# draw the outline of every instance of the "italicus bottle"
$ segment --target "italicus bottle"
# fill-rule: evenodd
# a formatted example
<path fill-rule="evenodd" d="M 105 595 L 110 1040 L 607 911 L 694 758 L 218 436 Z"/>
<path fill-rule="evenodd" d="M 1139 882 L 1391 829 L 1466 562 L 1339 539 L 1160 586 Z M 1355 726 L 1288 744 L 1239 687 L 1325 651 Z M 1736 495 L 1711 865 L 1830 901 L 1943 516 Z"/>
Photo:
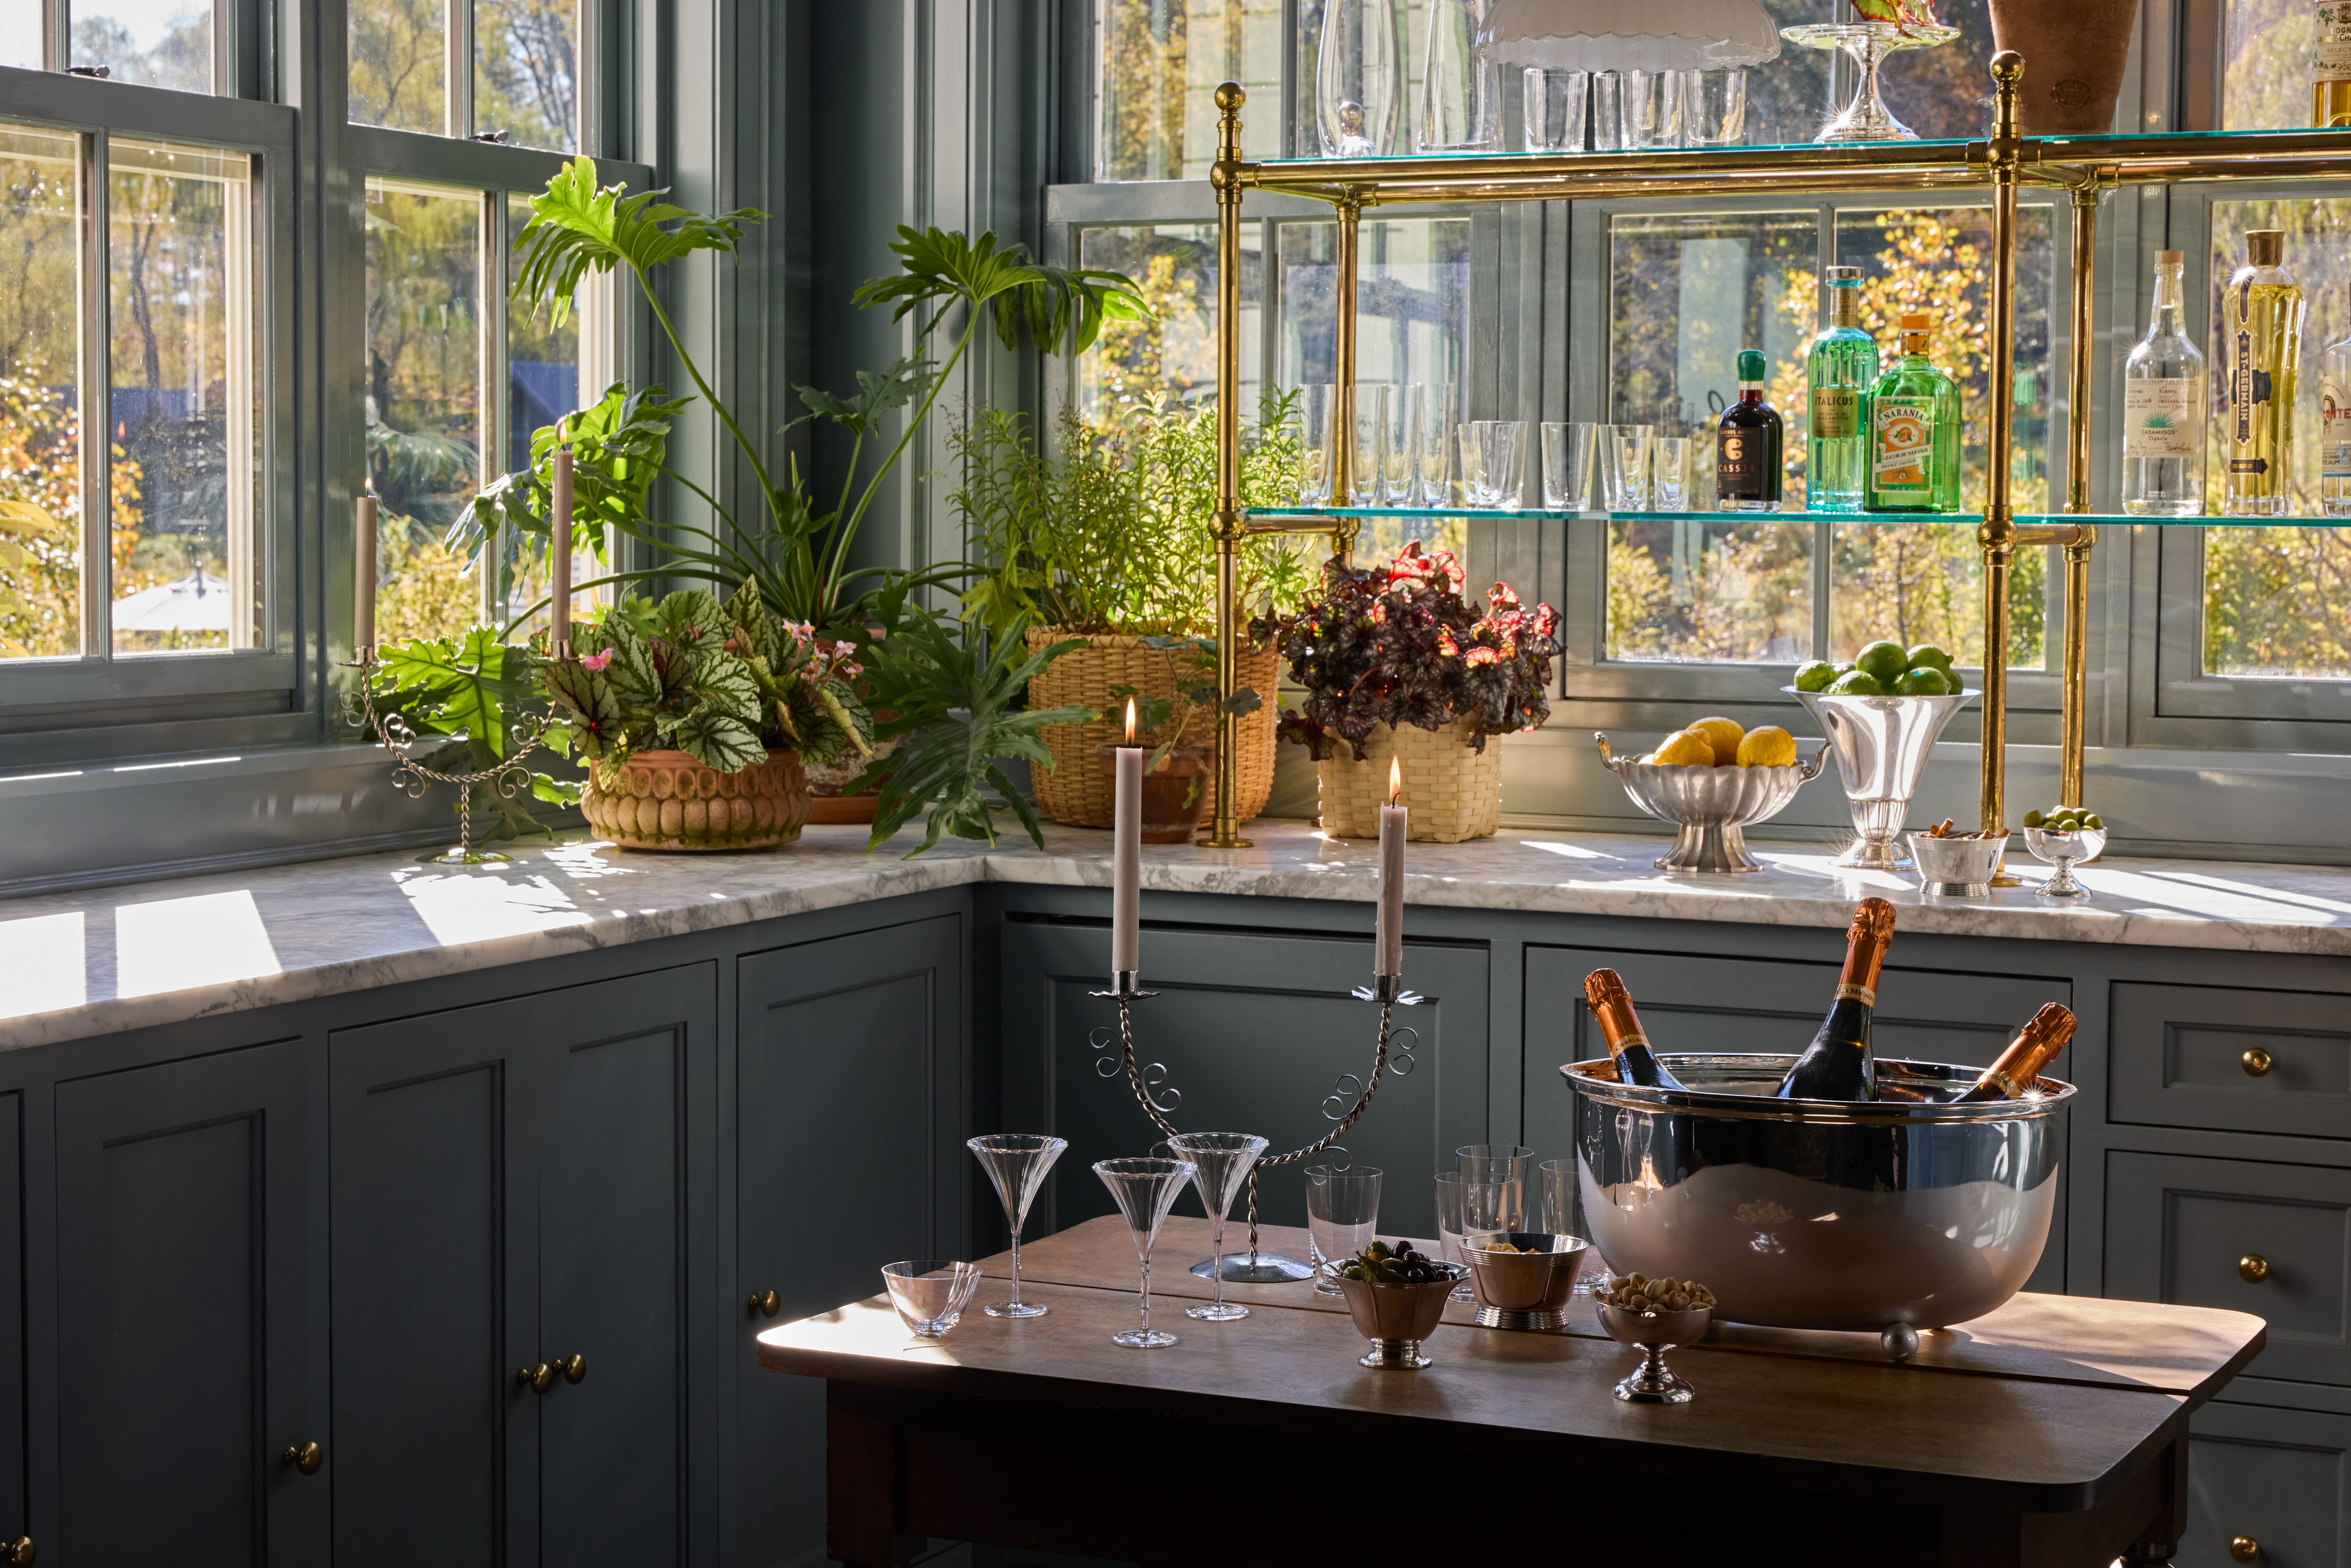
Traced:
<path fill-rule="evenodd" d="M 1831 1009 L 1812 1043 L 1790 1070 L 1776 1092 L 1778 1097 L 1863 1102 L 1877 1098 L 1871 1045 L 1876 986 L 1895 925 L 1895 907 L 1886 900 L 1869 897 L 1856 906 L 1848 929 L 1848 950 Z"/>
<path fill-rule="evenodd" d="M 2226 512 L 2237 516 L 2283 516 L 2290 510 L 2293 420 L 2305 304 L 2302 287 L 2282 265 L 2284 235 L 2283 230 L 2247 231 L 2248 263 L 2231 277 L 2224 300 L 2223 333 L 2229 354 Z"/>
<path fill-rule="evenodd" d="M 2320 361 L 2321 475 L 2319 484 L 2320 507 L 2325 515 L 2335 517 L 2351 516 L 2351 338 L 2325 348 Z"/>
<path fill-rule="evenodd" d="M 1618 973 L 1604 967 L 1591 973 L 1584 983 L 1585 995 L 1622 1081 L 1635 1084 L 1677 1090 L 1686 1087 L 1662 1066 L 1644 1035 L 1626 987 Z"/>
<path fill-rule="evenodd" d="M 1912 312 L 1900 317 L 1901 356 L 1877 377 L 1864 402 L 1864 428 L 1869 445 L 1864 510 L 1874 513 L 1946 513 L 1959 510 L 1961 428 L 1959 390 L 1951 377 L 1930 362 L 1928 350 L 1934 319 L 1930 314 Z"/>
<path fill-rule="evenodd" d="M 2193 517 L 2204 508 L 2205 359 L 2184 327 L 2182 298 L 2183 252 L 2167 249 L 2157 254 L 2153 310 L 2145 338 L 2129 352 L 2124 370 L 2122 508 L 2127 515 Z"/>
<path fill-rule="evenodd" d="M 1880 371 L 1877 341 L 1860 326 L 1860 267 L 1834 265 L 1825 269 L 1830 309 L 1828 322 L 1807 350 L 1808 441 L 1806 476 L 1806 507 L 1816 512 L 1859 511 L 1864 502 L 1868 444 L 1862 424 L 1862 402 Z"/>
<path fill-rule="evenodd" d="M 1719 507 L 1729 511 L 1775 511 L 1782 498 L 1784 461 L 1784 435 L 1782 417 L 1764 401 L 1765 359 L 1761 351 L 1747 349 L 1738 355 L 1739 400 L 1724 412 L 1718 427 L 1717 481 Z"/>
<path fill-rule="evenodd" d="M 1956 1098 L 1959 1102 L 2023 1099 L 2039 1074 L 2068 1043 L 2077 1029 L 2075 1015 L 2062 1004 L 2050 1003 L 2039 1009 L 1974 1085 Z"/>

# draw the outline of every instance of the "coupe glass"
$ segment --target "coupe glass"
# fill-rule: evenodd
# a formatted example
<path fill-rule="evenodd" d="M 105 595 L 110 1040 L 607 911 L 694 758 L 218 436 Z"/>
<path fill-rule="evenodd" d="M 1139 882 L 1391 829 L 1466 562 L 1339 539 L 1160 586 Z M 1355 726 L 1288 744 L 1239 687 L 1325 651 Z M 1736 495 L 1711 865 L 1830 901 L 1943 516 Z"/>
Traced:
<path fill-rule="evenodd" d="M 1464 1145 L 1456 1151 L 1463 1193 L 1464 1232 L 1524 1230 L 1524 1176 L 1533 1150 L 1520 1145 Z"/>
<path fill-rule="evenodd" d="M 1648 509 L 1648 475 L 1656 426 L 1647 424 L 1616 424 L 1602 427 L 1604 489 L 1606 507 L 1613 511 L 1640 511 Z"/>
<path fill-rule="evenodd" d="M 1311 1257 L 1318 1293 L 1336 1295 L 1343 1293 L 1323 1265 L 1354 1256 L 1374 1240 L 1379 1201 L 1382 1171 L 1369 1166 L 1335 1167 L 1318 1166 L 1304 1168 Z"/>
<path fill-rule="evenodd" d="M 923 1337 L 942 1337 L 956 1325 L 982 1275 L 977 1265 L 965 1261 L 914 1260 L 886 1264 L 881 1269 L 893 1306 L 911 1333 Z"/>
<path fill-rule="evenodd" d="M 1332 504 L 1332 489 L 1334 471 L 1336 386 L 1330 383 L 1307 384 L 1301 389 L 1301 431 L 1302 474 L 1299 502 L 1306 507 Z"/>
<path fill-rule="evenodd" d="M 1004 1207 L 1011 1233 L 1011 1274 L 1009 1301 L 983 1307 L 989 1316 L 1025 1318 L 1045 1315 L 1049 1309 L 1042 1304 L 1024 1303 L 1020 1299 L 1020 1242 L 1027 1212 L 1046 1175 L 1068 1145 L 1066 1140 L 1050 1135 L 1005 1134 L 973 1137 L 967 1143 L 996 1187 Z"/>
<path fill-rule="evenodd" d="M 1386 394 L 1378 465 L 1383 504 L 1391 507 L 1413 506 L 1418 488 L 1422 445 L 1425 439 L 1426 387 L 1419 383 L 1384 388 Z"/>
<path fill-rule="evenodd" d="M 1445 1172 L 1435 1175 L 1436 1211 L 1443 1261 L 1468 1266 L 1461 1246 L 1464 1233 L 1462 1185 L 1458 1172 Z M 1476 1301 L 1474 1289 L 1466 1278 L 1450 1292 L 1452 1301 L 1466 1303 Z"/>
<path fill-rule="evenodd" d="M 1266 1137 L 1230 1133 L 1196 1133 L 1174 1135 L 1166 1142 L 1178 1158 L 1190 1161 L 1196 1168 L 1195 1183 L 1212 1223 L 1212 1250 L 1207 1272 L 1213 1282 L 1212 1302 L 1186 1309 L 1186 1315 L 1205 1321 L 1229 1321 L 1249 1316 L 1249 1309 L 1238 1304 L 1227 1304 L 1222 1298 L 1225 1261 L 1222 1247 L 1222 1232 L 1228 1210 L 1239 1186 L 1269 1145 Z"/>
<path fill-rule="evenodd" d="M 1596 426 L 1589 423 L 1545 423 L 1541 425 L 1541 455 L 1543 507 L 1555 510 L 1582 510 L 1590 494 Z"/>
<path fill-rule="evenodd" d="M 1334 496 L 1333 504 L 1375 507 L 1381 504 L 1382 451 L 1384 442 L 1392 389 L 1384 384 L 1358 385 L 1355 389 L 1354 439 L 1351 476 L 1352 497 L 1343 501 Z"/>
<path fill-rule="evenodd" d="M 1113 1342 L 1132 1348 L 1157 1348 L 1176 1343 L 1176 1335 L 1150 1328 L 1150 1261 L 1152 1249 L 1169 1209 L 1187 1181 L 1194 1178 L 1197 1168 L 1187 1160 L 1150 1157 L 1131 1157 L 1098 1161 L 1092 1167 L 1109 1189 L 1129 1226 L 1140 1262 L 1139 1327 L 1113 1334 Z"/>

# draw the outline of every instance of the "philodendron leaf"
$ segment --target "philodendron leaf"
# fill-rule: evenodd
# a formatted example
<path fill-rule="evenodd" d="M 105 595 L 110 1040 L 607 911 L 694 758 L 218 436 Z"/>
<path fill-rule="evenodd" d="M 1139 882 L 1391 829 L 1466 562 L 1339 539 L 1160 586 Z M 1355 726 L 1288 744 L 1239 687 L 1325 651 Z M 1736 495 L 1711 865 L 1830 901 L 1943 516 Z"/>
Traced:
<path fill-rule="evenodd" d="M 705 765 L 723 772 L 737 772 L 765 760 L 766 751 L 758 734 L 750 725 L 705 706 L 699 707 L 678 723 L 673 733 L 674 744 Z"/>

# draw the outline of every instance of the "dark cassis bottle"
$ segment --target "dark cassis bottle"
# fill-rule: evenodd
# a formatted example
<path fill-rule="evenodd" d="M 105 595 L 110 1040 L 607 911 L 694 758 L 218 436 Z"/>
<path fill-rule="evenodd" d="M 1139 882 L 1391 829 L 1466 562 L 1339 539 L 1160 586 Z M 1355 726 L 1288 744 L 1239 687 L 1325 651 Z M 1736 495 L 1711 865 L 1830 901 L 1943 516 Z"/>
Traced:
<path fill-rule="evenodd" d="M 1717 501 L 1721 509 L 1738 511 L 1776 510 L 1782 497 L 1784 431 L 1782 416 L 1764 401 L 1765 360 L 1761 352 L 1749 349 L 1739 355 L 1740 399 L 1723 413 L 1717 430 Z"/>

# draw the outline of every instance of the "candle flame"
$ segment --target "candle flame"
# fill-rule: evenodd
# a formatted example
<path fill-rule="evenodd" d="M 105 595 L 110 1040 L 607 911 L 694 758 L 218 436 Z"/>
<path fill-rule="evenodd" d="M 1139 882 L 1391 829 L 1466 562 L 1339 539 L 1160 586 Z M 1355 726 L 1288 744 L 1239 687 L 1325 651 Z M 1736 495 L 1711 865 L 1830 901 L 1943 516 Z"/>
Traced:
<path fill-rule="evenodd" d="M 371 475 L 363 480 L 362 495 L 371 499 L 374 496 Z"/>
<path fill-rule="evenodd" d="M 1124 743 L 1131 747 L 1135 743 L 1137 728 L 1137 711 L 1135 699 L 1132 696 L 1126 701 L 1124 721 Z"/>
<path fill-rule="evenodd" d="M 1401 790 L 1400 760 L 1392 757 L 1390 778 L 1390 805 L 1399 804 Z"/>

